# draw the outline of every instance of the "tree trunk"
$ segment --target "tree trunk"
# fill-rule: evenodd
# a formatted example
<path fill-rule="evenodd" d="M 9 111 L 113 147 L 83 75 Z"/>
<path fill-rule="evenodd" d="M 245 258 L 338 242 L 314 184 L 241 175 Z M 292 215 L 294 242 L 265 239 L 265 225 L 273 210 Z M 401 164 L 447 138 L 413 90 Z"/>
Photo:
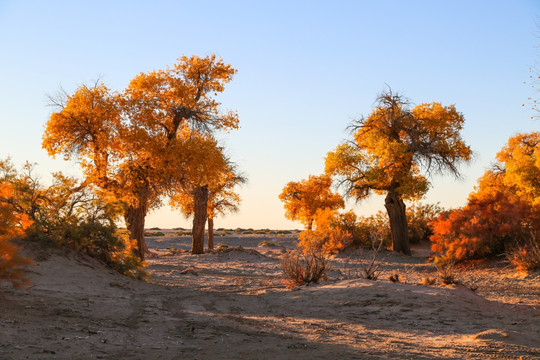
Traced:
<path fill-rule="evenodd" d="M 192 245 L 191 254 L 202 254 L 204 251 L 204 235 L 207 216 L 208 188 L 207 184 L 204 186 L 197 186 L 193 194 L 194 196 L 194 216 L 192 230 Z"/>
<path fill-rule="evenodd" d="M 210 215 L 208 217 L 208 249 L 211 250 L 214 248 L 214 224 L 213 217 L 214 216 Z"/>
<path fill-rule="evenodd" d="M 144 237 L 144 231 L 146 211 L 146 206 L 139 206 L 137 207 L 129 206 L 125 212 L 124 215 L 125 222 L 129 233 L 129 241 L 135 241 L 137 246 L 135 250 L 135 254 L 142 260 L 144 260 L 145 253 L 149 252 Z"/>
<path fill-rule="evenodd" d="M 406 214 L 406 206 L 398 194 L 393 191 L 389 191 L 385 199 L 385 207 L 388 213 L 392 237 L 392 250 L 398 252 L 403 253 L 407 255 L 411 255 Z"/>

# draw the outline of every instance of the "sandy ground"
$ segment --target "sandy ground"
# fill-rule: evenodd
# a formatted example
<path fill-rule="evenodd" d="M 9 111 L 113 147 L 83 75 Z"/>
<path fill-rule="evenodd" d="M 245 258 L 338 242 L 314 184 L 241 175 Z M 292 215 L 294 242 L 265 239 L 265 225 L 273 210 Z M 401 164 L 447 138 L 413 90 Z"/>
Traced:
<path fill-rule="evenodd" d="M 189 237 L 159 237 L 147 239 L 156 256 L 147 261 L 151 275 L 148 283 L 127 278 L 110 271 L 94 260 L 68 251 L 28 252 L 38 262 L 29 272 L 33 285 L 29 290 L 15 290 L 6 286 L 0 287 L 0 359 L 374 359 L 540 359 L 540 274 L 518 274 L 499 260 L 458 267 L 456 276 L 465 286 L 416 286 L 422 277 L 437 277 L 433 265 L 426 263 L 429 252 L 424 248 L 413 249 L 413 258 L 387 252 L 380 253 L 382 274 L 376 282 L 357 277 L 372 255 L 369 251 L 353 251 L 333 257 L 329 282 L 290 290 L 283 286 L 280 261 L 283 252 L 295 246 L 295 236 L 258 236 L 216 237 L 216 242 L 244 249 L 193 256 L 181 251 L 190 249 Z M 405 282 L 391 283 L 387 277 L 397 271 Z M 263 239 L 276 246 L 257 246 Z"/>

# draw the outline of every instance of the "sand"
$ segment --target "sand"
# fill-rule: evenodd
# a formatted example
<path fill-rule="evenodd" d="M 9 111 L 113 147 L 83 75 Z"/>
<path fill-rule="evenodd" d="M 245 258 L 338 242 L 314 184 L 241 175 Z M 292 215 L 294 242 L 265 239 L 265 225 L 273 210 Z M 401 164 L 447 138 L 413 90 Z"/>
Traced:
<path fill-rule="evenodd" d="M 498 260 L 459 266 L 456 275 L 463 285 L 441 286 L 416 285 L 424 277 L 437 277 L 432 265 L 425 262 L 429 253 L 425 247 L 413 248 L 413 258 L 384 251 L 379 255 L 382 262 L 379 280 L 373 281 L 357 277 L 371 257 L 370 251 L 351 251 L 331 258 L 332 268 L 328 282 L 289 290 L 283 284 L 280 263 L 281 254 L 295 246 L 296 236 L 250 235 L 246 236 L 216 237 L 215 242 L 243 248 L 230 251 L 189 255 L 190 238 L 169 236 L 149 238 L 147 243 L 156 256 L 148 258 L 149 281 L 141 282 L 116 274 L 93 259 L 64 250 L 45 251 L 25 250 L 38 264 L 28 270 L 33 286 L 26 290 L 16 290 L 6 286 L 0 287 L 0 359 L 394 359 L 540 359 L 540 274 L 519 274 Z M 387 277 L 397 271 L 403 282 L 392 283 Z M 257 246 L 263 239 L 276 246 Z"/>

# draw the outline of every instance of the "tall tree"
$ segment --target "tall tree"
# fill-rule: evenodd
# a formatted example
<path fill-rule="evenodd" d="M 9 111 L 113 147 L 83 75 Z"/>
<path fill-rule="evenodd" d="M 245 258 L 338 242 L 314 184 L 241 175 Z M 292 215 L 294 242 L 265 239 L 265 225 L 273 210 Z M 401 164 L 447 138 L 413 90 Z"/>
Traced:
<path fill-rule="evenodd" d="M 458 163 L 471 160 L 472 152 L 462 139 L 460 134 L 464 121 L 463 115 L 458 112 L 453 105 L 443 106 L 439 103 L 421 104 L 411 109 L 407 100 L 389 90 L 379 95 L 377 99 L 377 106 L 367 118 L 363 117 L 351 125 L 353 139 L 340 145 L 326 156 L 326 173 L 335 176 L 346 191 L 347 195 L 359 200 L 366 198 L 372 191 L 378 194 L 386 194 L 385 205 L 389 218 L 394 251 L 410 254 L 405 204 L 403 199 L 419 199 L 428 191 L 429 181 L 422 173 L 428 174 L 448 172 L 459 177 Z"/>
<path fill-rule="evenodd" d="M 305 225 L 307 230 L 312 230 L 314 219 L 318 210 L 328 209 L 332 210 L 336 210 L 344 207 L 344 201 L 340 195 L 331 191 L 332 180 L 329 176 L 325 175 L 316 176 L 310 175 L 308 179 L 302 180 L 299 182 L 289 182 L 284 188 L 282 192 L 279 196 L 280 200 L 284 203 L 284 207 L 286 211 L 285 217 L 294 221 L 300 221 Z"/>
<path fill-rule="evenodd" d="M 223 149 L 214 138 L 193 133 L 191 137 L 193 145 L 191 154 L 192 164 L 189 168 L 189 175 L 173 189 L 170 197 L 172 206 L 179 208 L 186 217 L 193 216 L 193 224 L 192 233 L 193 237 L 192 254 L 199 254 L 203 252 L 204 246 L 204 231 L 207 219 L 209 226 L 209 249 L 213 249 L 213 219 L 216 214 L 234 211 L 240 200 L 238 196 L 233 190 L 236 185 L 245 182 L 245 178 L 239 174 L 234 164 L 223 154 Z"/>
<path fill-rule="evenodd" d="M 112 92 L 101 83 L 91 87 L 82 85 L 74 93 L 54 102 L 59 109 L 50 116 L 43 138 L 43 146 L 52 157 L 63 154 L 65 159 L 76 159 L 80 161 L 87 183 L 92 183 L 102 190 L 102 194 L 123 201 L 125 205 L 124 218 L 132 240 L 137 242 L 137 254 L 142 259 L 147 250 L 144 238 L 144 222 L 148 210 L 161 204 L 161 197 L 172 184 L 182 181 L 189 166 L 189 154 L 182 146 L 189 129 L 196 129 L 203 132 L 210 132 L 216 129 L 230 130 L 238 127 L 238 118 L 235 112 L 221 112 L 213 95 L 224 91 L 224 85 L 232 80 L 235 70 L 213 55 L 203 58 L 195 56 L 188 58 L 184 56 L 171 68 L 138 74 L 122 93 Z"/>

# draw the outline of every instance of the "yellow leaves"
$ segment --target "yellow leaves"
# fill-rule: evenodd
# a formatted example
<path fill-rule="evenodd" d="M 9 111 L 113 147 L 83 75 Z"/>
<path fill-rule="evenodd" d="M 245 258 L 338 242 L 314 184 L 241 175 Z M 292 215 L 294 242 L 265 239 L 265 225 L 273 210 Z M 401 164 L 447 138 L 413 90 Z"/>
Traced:
<path fill-rule="evenodd" d="M 229 130 L 238 128 L 238 115 L 235 111 L 222 112 L 213 96 L 223 91 L 225 84 L 232 80 L 235 70 L 229 65 L 212 55 L 205 57 L 183 57 L 171 68 L 141 73 L 135 76 L 123 92 L 113 92 L 100 83 L 92 87 L 81 86 L 61 104 L 58 110 L 50 116 L 43 138 L 43 146 L 52 157 L 61 154 L 67 159 L 76 158 L 81 165 L 87 181 L 94 184 L 117 199 L 132 204 L 160 205 L 159 198 L 170 189 L 195 178 L 203 183 L 213 176 L 213 169 L 223 166 L 224 161 L 216 144 L 193 135 L 198 130 L 210 134 L 214 129 Z"/>
<path fill-rule="evenodd" d="M 333 152 L 329 152 L 326 158 L 326 173 L 338 177 L 346 187 L 348 194 L 360 199 L 368 196 L 372 190 L 380 194 L 393 190 L 397 192 L 400 197 L 418 199 L 428 190 L 429 181 L 422 174 L 422 170 L 428 173 L 448 171 L 457 175 L 457 164 L 462 161 L 468 161 L 471 157 L 471 150 L 462 140 L 459 133 L 463 126 L 464 118 L 452 105 L 446 107 L 437 102 L 418 105 L 411 110 L 406 107 L 407 103 L 399 96 L 390 92 L 380 95 L 378 105 L 367 118 L 363 118 L 353 124 L 356 128 L 352 141 L 339 145 Z"/>
<path fill-rule="evenodd" d="M 536 205 L 540 205 L 540 132 L 527 133 L 519 134 L 510 138 L 507 145 L 497 154 L 497 159 L 504 164 L 505 171 L 504 176 L 504 185 L 515 187 L 517 194 L 527 200 Z"/>
<path fill-rule="evenodd" d="M 330 177 L 326 175 L 314 176 L 310 175 L 308 179 L 297 182 L 289 182 L 284 188 L 279 197 L 283 204 L 286 211 L 285 215 L 288 219 L 301 221 L 307 228 L 310 228 L 317 211 L 321 209 L 338 209 L 344 207 L 344 201 L 340 195 L 331 191 L 331 187 L 332 181 Z"/>

